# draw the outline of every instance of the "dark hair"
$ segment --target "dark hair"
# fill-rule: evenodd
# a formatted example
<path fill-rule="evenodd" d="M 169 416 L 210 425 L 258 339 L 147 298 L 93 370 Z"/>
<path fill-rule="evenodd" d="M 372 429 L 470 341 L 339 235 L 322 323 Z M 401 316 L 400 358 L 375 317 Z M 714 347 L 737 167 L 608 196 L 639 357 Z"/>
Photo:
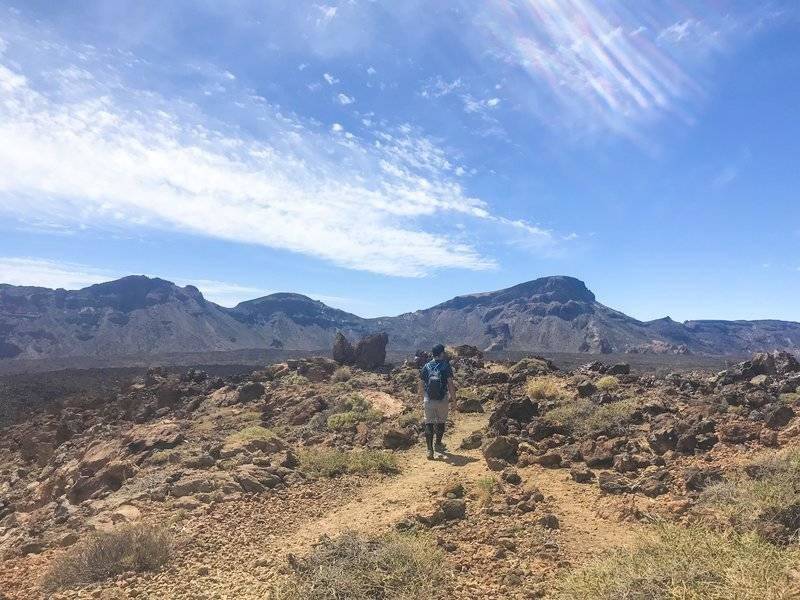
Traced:
<path fill-rule="evenodd" d="M 433 356 L 438 356 L 444 353 L 445 349 L 444 345 L 440 344 L 436 344 L 432 349 L 432 352 Z"/>

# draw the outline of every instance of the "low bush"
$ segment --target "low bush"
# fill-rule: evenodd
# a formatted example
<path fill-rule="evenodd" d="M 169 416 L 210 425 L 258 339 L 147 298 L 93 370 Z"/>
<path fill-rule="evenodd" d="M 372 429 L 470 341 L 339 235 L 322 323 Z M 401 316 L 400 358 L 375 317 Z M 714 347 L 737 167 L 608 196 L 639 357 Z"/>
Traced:
<path fill-rule="evenodd" d="M 597 562 L 567 574 L 557 581 L 551 597 L 555 600 L 591 599 L 602 600 L 778 600 L 797 598 L 800 592 L 796 580 L 792 585 L 789 572 L 800 558 L 800 551 L 778 548 L 750 534 L 720 533 L 697 527 L 687 528 L 666 524 L 642 539 L 634 548 L 614 551 Z"/>
<path fill-rule="evenodd" d="M 415 409 L 398 417 L 397 421 L 397 425 L 402 428 L 405 428 L 421 424 L 424 418 L 424 415 L 422 411 L 418 409 Z"/>
<path fill-rule="evenodd" d="M 605 376 L 597 380 L 596 385 L 597 389 L 601 391 L 612 391 L 617 389 L 621 385 L 617 377 L 610 375 Z"/>
<path fill-rule="evenodd" d="M 399 471 L 396 459 L 392 454 L 374 450 L 366 450 L 358 452 L 347 452 L 330 449 L 318 449 L 304 452 L 300 454 L 301 469 L 309 474 L 327 477 L 333 477 L 347 473 L 362 474 L 375 473 L 395 473 Z"/>
<path fill-rule="evenodd" d="M 338 401 L 337 412 L 328 416 L 327 421 L 328 428 L 335 431 L 340 431 L 353 428 L 360 422 L 373 423 L 380 421 L 382 414 L 380 411 L 373 409 L 371 404 L 361 394 L 353 393 L 345 396 Z"/>
<path fill-rule="evenodd" d="M 427 597 L 437 597 L 445 577 L 445 558 L 434 542 L 427 537 L 408 535 L 388 534 L 377 537 L 369 537 L 354 533 L 345 533 L 335 539 L 324 538 L 305 560 L 299 561 L 292 575 L 275 589 L 275 597 L 281 600 L 371 600 L 378 598 L 385 600 L 414 600 Z"/>
<path fill-rule="evenodd" d="M 340 383 L 345 382 L 351 380 L 352 374 L 349 368 L 345 366 L 341 366 L 335 370 L 331 377 L 331 381 L 335 383 Z"/>
<path fill-rule="evenodd" d="M 785 542 L 800 535 L 800 468 L 800 450 L 792 449 L 755 461 L 742 470 L 728 475 L 726 479 L 703 490 L 700 497 L 700 506 L 709 511 L 711 517 L 722 517 L 726 524 L 740 532 L 755 531 L 762 532 L 772 539 L 782 538 Z"/>
<path fill-rule="evenodd" d="M 536 377 L 538 378 L 529 379 L 526 385 L 526 392 L 530 398 L 538 400 L 556 400 L 564 398 L 566 394 L 563 386 L 560 380 L 554 377 Z"/>
<path fill-rule="evenodd" d="M 581 436 L 605 434 L 610 436 L 624 434 L 627 430 L 638 405 L 632 398 L 601 405 L 596 404 L 587 399 L 577 399 L 563 402 L 545 413 L 543 417 L 547 421 L 560 424 L 572 433 Z"/>
<path fill-rule="evenodd" d="M 167 529 L 158 526 L 141 524 L 123 526 L 109 532 L 93 533 L 86 539 L 78 543 L 53 560 L 43 578 L 42 587 L 50 591 L 65 587 L 92 583 L 104 580 L 124 572 L 155 571 L 166 563 L 172 554 L 172 539 Z"/>

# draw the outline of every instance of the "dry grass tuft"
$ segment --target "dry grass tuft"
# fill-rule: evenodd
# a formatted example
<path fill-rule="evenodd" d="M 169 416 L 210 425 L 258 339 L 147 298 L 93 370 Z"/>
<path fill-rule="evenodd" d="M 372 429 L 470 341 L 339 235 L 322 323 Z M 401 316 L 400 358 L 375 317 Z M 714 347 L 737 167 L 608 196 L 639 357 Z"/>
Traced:
<path fill-rule="evenodd" d="M 491 506 L 493 494 L 497 487 L 497 481 L 491 475 L 486 477 L 482 477 L 476 480 L 476 494 L 480 505 L 484 507 Z"/>
<path fill-rule="evenodd" d="M 722 516 L 726 524 L 741 532 L 756 531 L 765 531 L 765 525 L 777 524 L 782 514 L 787 517 L 786 521 L 792 521 L 791 511 L 800 506 L 800 450 L 792 449 L 763 458 L 748 465 L 747 471 L 730 474 L 726 480 L 710 486 L 703 491 L 700 497 L 700 505 L 710 511 L 713 516 Z M 783 532 L 791 537 L 797 538 L 799 532 L 788 527 L 783 523 Z"/>
<path fill-rule="evenodd" d="M 538 400 L 557 400 L 565 398 L 567 394 L 564 388 L 562 381 L 555 377 L 548 376 L 529 379 L 526 385 L 526 392 L 530 398 Z"/>
<path fill-rule="evenodd" d="M 330 449 L 318 449 L 306 451 L 300 454 L 301 469 L 309 474 L 327 477 L 333 477 L 347 473 L 358 474 L 381 473 L 393 474 L 399 472 L 397 461 L 393 454 L 375 450 L 366 450 L 355 452 L 347 452 Z"/>
<path fill-rule="evenodd" d="M 612 391 L 617 389 L 620 387 L 620 383 L 617 377 L 611 375 L 607 375 L 600 378 L 595 384 L 598 390 L 603 391 Z"/>
<path fill-rule="evenodd" d="M 371 600 L 378 598 L 384 600 L 414 600 L 427 597 L 436 597 L 440 587 L 445 578 L 445 558 L 432 539 L 420 536 L 388 534 L 377 537 L 368 537 L 354 533 L 345 533 L 335 539 L 324 538 L 305 560 L 300 561 L 291 577 L 276 588 L 274 596 L 280 600 Z"/>
<path fill-rule="evenodd" d="M 700 527 L 660 526 L 652 535 L 644 537 L 635 548 L 612 552 L 605 559 L 567 574 L 557 582 L 552 598 L 556 600 L 592 599 L 601 600 L 777 600 L 787 600 L 798 597 L 799 589 L 791 585 L 789 572 L 800 558 L 800 551 L 778 548 L 750 534 L 716 533 Z"/>
<path fill-rule="evenodd" d="M 160 526 L 140 524 L 122 526 L 112 531 L 94 533 L 53 560 L 43 578 L 42 587 L 49 591 L 61 588 L 101 581 L 125 572 L 155 571 L 166 563 L 172 554 L 172 539 L 168 531 Z"/>

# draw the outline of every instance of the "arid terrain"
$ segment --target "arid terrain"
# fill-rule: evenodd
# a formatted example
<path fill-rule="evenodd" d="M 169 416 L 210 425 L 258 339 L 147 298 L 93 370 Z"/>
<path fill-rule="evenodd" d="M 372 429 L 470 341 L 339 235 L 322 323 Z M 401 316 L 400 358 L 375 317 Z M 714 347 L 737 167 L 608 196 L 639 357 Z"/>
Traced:
<path fill-rule="evenodd" d="M 545 358 L 491 361 L 471 346 L 449 348 L 458 387 L 445 440 L 449 450 L 440 460 L 426 460 L 416 386 L 423 355 L 396 366 L 384 365 L 385 341 L 367 340 L 355 356 L 339 347 L 334 357 L 293 359 L 248 372 L 152 369 L 106 373 L 95 385 L 76 376 L 46 395 L 29 380 L 15 388 L 5 379 L 3 406 L 11 406 L 22 389 L 39 399 L 35 404 L 15 403 L 0 431 L 0 599 L 48 598 L 257 599 L 266 598 L 678 598 L 800 598 L 798 537 L 800 512 L 800 364 L 788 353 L 762 353 L 724 370 L 641 371 L 623 363 L 592 362 L 562 370 Z"/>

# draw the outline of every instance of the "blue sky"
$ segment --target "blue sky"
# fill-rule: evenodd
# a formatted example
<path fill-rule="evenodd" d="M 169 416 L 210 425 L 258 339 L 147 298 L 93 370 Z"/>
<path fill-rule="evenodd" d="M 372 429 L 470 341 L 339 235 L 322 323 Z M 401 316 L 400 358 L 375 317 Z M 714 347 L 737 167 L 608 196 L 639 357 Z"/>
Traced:
<path fill-rule="evenodd" d="M 364 316 L 395 314 L 432 305 L 459 294 L 496 289 L 545 275 L 566 274 L 582 278 L 602 302 L 638 318 L 800 318 L 800 114 L 800 10 L 795 2 L 548 0 L 407 2 L 113 1 L 63 3 L 29 0 L 0 4 L 0 282 L 73 288 L 136 272 L 198 285 L 209 298 L 226 305 L 275 291 L 297 291 Z"/>

